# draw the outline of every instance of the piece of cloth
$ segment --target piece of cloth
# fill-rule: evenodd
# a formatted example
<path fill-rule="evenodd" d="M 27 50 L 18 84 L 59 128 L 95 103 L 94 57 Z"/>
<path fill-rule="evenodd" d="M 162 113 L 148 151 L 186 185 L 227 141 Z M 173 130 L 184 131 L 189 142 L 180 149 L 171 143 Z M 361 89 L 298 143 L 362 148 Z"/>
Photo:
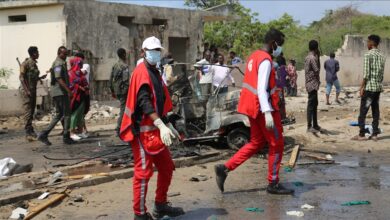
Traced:
<path fill-rule="evenodd" d="M 319 90 L 320 82 L 320 64 L 318 56 L 313 52 L 309 52 L 308 56 L 305 59 L 304 67 L 305 71 L 305 85 L 307 92 L 310 92 L 314 90 Z"/>
<path fill-rule="evenodd" d="M 336 90 L 336 93 L 340 93 L 341 92 L 341 88 L 339 80 L 335 80 L 332 82 L 327 82 L 326 85 L 326 94 L 329 95 L 330 95 L 331 91 L 333 86 L 335 86 Z"/>
<path fill-rule="evenodd" d="M 373 135 L 378 135 L 380 132 L 379 128 L 380 108 L 379 106 L 380 92 L 363 91 L 365 92 L 361 98 L 360 109 L 359 118 L 358 116 L 359 130 L 360 128 L 359 135 L 364 138 L 365 132 L 365 125 L 366 116 L 371 106 L 373 120 L 372 124 L 373 130 Z"/>
<path fill-rule="evenodd" d="M 289 79 L 290 86 L 293 88 L 297 88 L 297 80 L 298 74 L 297 76 L 296 68 L 293 64 L 289 63 L 287 67 L 287 72 Z"/>
<path fill-rule="evenodd" d="M 271 72 L 272 66 L 270 61 L 269 60 L 265 60 L 259 64 L 258 73 L 257 94 L 259 99 L 260 105 L 260 111 L 262 112 L 273 111 L 273 109 L 271 105 L 271 103 L 269 103 L 269 96 L 270 96 L 268 91 L 269 83 L 269 79 Z"/>
<path fill-rule="evenodd" d="M 286 67 L 285 65 L 281 65 L 277 70 L 277 78 L 276 83 L 278 88 L 282 88 L 283 89 L 287 87 L 287 79 L 286 81 L 287 76 L 287 72 Z"/>
<path fill-rule="evenodd" d="M 234 83 L 235 83 L 233 76 L 232 76 L 230 68 L 224 65 L 223 66 L 218 63 L 210 67 L 209 72 L 212 76 L 212 82 L 213 86 L 220 87 L 228 87 L 229 84 Z"/>
<path fill-rule="evenodd" d="M 83 102 L 79 104 L 76 110 L 72 112 L 70 122 L 70 129 L 76 129 L 82 127 L 84 122 L 84 121 L 85 103 Z"/>
<path fill-rule="evenodd" d="M 134 214 L 141 215 L 145 214 L 147 212 L 146 201 L 149 180 L 152 176 L 154 171 L 153 164 L 157 170 L 158 174 L 157 179 L 157 186 L 155 200 L 156 203 L 167 203 L 167 194 L 172 178 L 173 170 L 176 168 L 172 160 L 169 150 L 165 146 L 165 149 L 159 153 L 155 155 L 148 155 L 142 146 L 140 140 L 137 136 L 130 143 L 132 149 L 134 160 L 133 194 L 133 204 Z"/>
<path fill-rule="evenodd" d="M 90 81 L 90 65 L 85 63 L 84 63 L 82 68 L 81 71 L 84 72 L 84 76 L 86 79 L 89 85 Z"/>
<path fill-rule="evenodd" d="M 326 74 L 326 82 L 328 83 L 332 83 L 337 80 L 338 80 L 337 73 L 338 72 L 340 67 L 339 68 L 339 63 L 336 59 L 332 58 L 330 58 L 324 62 L 324 67 Z"/>
<path fill-rule="evenodd" d="M 366 81 L 365 87 L 365 91 L 376 92 L 382 92 L 383 90 L 383 86 L 382 84 L 384 76 L 384 71 L 386 59 L 382 53 L 379 49 L 370 49 L 364 56 L 364 72 L 363 77 Z"/>
<path fill-rule="evenodd" d="M 53 101 L 55 105 L 56 110 L 56 114 L 55 115 L 46 129 L 42 131 L 41 135 L 44 137 L 48 137 L 49 134 L 56 125 L 62 118 L 63 120 L 63 124 L 64 130 L 63 135 L 64 139 L 69 137 L 70 119 L 71 112 L 70 107 L 70 100 L 68 96 L 57 96 L 53 97 Z"/>
<path fill-rule="evenodd" d="M 66 90 L 57 82 L 58 79 L 62 79 L 69 88 L 69 76 L 68 74 L 66 61 L 61 59 L 62 58 L 57 57 L 55 61 L 53 63 L 51 69 L 51 87 L 50 89 L 51 97 L 59 96 L 68 95 Z"/>
<path fill-rule="evenodd" d="M 313 128 L 318 128 L 317 114 L 318 100 L 318 94 L 317 90 L 312 90 L 312 91 L 308 93 L 308 97 L 307 112 L 307 126 L 308 128 L 315 127 Z"/>
<path fill-rule="evenodd" d="M 259 114 L 256 119 L 249 118 L 250 124 L 250 134 L 251 132 L 250 142 L 245 145 L 232 157 L 224 165 L 231 171 L 235 169 L 243 163 L 248 159 L 258 152 L 268 143 L 269 148 L 268 161 L 268 183 L 279 183 L 279 175 L 280 163 L 282 159 L 284 146 L 283 129 L 281 122 L 280 113 L 275 110 L 272 114 L 275 125 L 274 129 L 270 130 L 266 129 L 265 124 L 265 118 L 264 114 Z"/>
<path fill-rule="evenodd" d="M 116 96 L 121 95 L 127 94 L 129 85 L 130 73 L 129 67 L 123 60 L 119 59 L 113 66 L 111 72 L 109 83 L 111 92 L 115 94 Z"/>

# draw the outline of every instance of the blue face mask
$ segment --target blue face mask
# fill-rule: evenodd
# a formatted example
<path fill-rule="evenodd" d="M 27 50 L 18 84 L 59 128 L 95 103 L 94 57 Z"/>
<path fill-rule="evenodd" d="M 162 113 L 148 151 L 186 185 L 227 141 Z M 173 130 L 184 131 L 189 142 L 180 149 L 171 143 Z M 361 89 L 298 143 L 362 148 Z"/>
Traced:
<path fill-rule="evenodd" d="M 282 47 L 277 45 L 277 48 L 274 50 L 273 51 L 272 56 L 274 57 L 278 57 L 282 52 Z"/>
<path fill-rule="evenodd" d="M 147 50 L 145 53 L 145 58 L 150 65 L 156 65 L 159 61 L 160 63 L 161 57 L 161 52 L 156 50 Z"/>

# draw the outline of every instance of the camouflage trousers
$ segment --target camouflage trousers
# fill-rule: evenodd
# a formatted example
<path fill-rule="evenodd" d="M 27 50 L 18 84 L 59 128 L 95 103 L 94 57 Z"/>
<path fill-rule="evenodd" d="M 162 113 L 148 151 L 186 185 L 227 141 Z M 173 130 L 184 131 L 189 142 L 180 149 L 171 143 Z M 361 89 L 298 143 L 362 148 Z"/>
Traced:
<path fill-rule="evenodd" d="M 35 111 L 36 105 L 36 93 L 35 91 L 33 92 L 30 91 L 30 96 L 28 96 L 23 90 L 22 94 L 23 104 L 23 118 L 26 124 L 25 125 L 25 130 L 27 135 L 33 134 L 34 133 L 34 129 L 32 125 L 32 123 Z"/>
<path fill-rule="evenodd" d="M 122 120 L 126 105 L 127 98 L 127 94 L 125 95 L 117 95 L 117 98 L 120 102 L 120 112 L 119 117 L 117 123 L 116 131 L 118 136 L 119 136 L 120 129 Z"/>

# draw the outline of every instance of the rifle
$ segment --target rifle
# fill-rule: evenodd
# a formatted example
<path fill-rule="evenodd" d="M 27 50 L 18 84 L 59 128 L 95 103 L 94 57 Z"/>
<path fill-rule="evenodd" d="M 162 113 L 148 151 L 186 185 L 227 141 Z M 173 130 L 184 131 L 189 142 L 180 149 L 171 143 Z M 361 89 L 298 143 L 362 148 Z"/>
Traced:
<path fill-rule="evenodd" d="M 30 93 L 28 84 L 25 79 L 23 74 L 22 78 L 19 77 L 23 88 L 28 96 L 30 96 Z M 18 63 L 20 69 L 21 67 L 22 66 L 18 57 L 16 57 L 16 60 Z"/>

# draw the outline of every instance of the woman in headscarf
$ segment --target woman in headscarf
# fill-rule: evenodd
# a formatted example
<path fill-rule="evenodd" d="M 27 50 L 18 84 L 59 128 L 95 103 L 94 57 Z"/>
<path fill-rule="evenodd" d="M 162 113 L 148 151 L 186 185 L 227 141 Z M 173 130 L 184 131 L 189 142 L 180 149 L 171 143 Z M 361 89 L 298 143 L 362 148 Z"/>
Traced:
<path fill-rule="evenodd" d="M 82 138 L 76 134 L 76 129 L 83 126 L 83 120 L 85 111 L 87 95 L 88 95 L 88 82 L 85 76 L 81 70 L 83 63 L 82 58 L 76 57 L 70 60 L 71 68 L 69 72 L 69 76 L 70 88 L 73 94 L 71 101 L 71 109 L 72 111 L 70 127 L 71 131 L 71 138 L 74 140 L 79 140 Z"/>
<path fill-rule="evenodd" d="M 291 59 L 287 67 L 287 71 L 289 80 L 289 85 L 290 83 L 288 94 L 290 96 L 297 96 L 297 74 L 295 64 L 295 60 Z"/>

